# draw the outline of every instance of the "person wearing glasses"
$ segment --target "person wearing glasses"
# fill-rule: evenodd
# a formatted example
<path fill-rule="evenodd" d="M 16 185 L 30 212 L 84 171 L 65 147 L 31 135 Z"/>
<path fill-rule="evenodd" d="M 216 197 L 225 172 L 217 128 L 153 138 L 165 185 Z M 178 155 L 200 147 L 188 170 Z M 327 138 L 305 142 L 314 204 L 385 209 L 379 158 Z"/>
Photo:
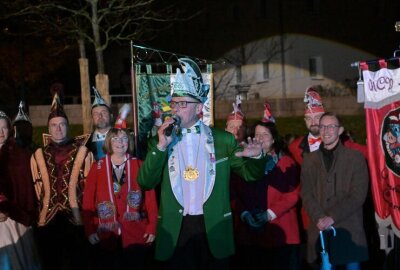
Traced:
<path fill-rule="evenodd" d="M 301 169 L 301 196 L 304 207 L 310 218 L 311 223 L 308 229 L 307 255 L 309 264 L 314 262 L 318 259 L 319 231 L 326 231 L 326 248 L 329 252 L 330 261 L 337 269 L 356 270 L 360 269 L 360 262 L 368 260 L 368 251 L 363 222 L 363 205 L 367 195 L 369 178 L 366 160 L 360 152 L 343 146 L 339 137 L 344 131 L 340 118 L 335 113 L 327 112 L 320 117 L 319 128 L 322 141 L 321 147 L 316 151 L 305 156 Z M 332 225 L 336 230 L 336 237 L 331 236 L 329 229 Z"/>
<path fill-rule="evenodd" d="M 119 122 L 118 128 L 111 128 L 105 137 L 104 150 L 106 156 L 94 163 L 91 168 L 86 182 L 83 200 L 83 219 L 88 240 L 93 246 L 95 255 L 93 269 L 145 269 L 155 236 L 158 208 L 154 189 L 143 191 L 137 183 L 137 174 L 142 162 L 129 154 L 132 146 L 128 130 L 120 127 L 127 125 Z"/>
<path fill-rule="evenodd" d="M 165 132 L 176 120 L 172 117 L 164 122 L 157 131 L 158 135 L 150 140 L 147 155 L 139 172 L 138 183 L 145 189 L 152 189 L 161 183 L 161 196 L 155 255 L 156 259 L 165 262 L 164 269 L 219 269 L 229 269 L 229 258 L 234 252 L 233 226 L 230 202 L 230 173 L 232 169 L 247 181 L 260 179 L 263 175 L 266 158 L 262 157 L 261 143 L 256 139 L 249 138 L 245 148 L 241 149 L 232 134 L 225 131 L 212 128 L 204 124 L 201 118 L 202 109 L 208 93 L 209 85 L 203 83 L 202 75 L 198 66 L 192 59 L 182 58 L 178 61 L 185 72 L 183 74 L 178 67 L 172 88 L 170 106 L 174 117 L 179 117 L 180 123 L 171 134 Z"/>

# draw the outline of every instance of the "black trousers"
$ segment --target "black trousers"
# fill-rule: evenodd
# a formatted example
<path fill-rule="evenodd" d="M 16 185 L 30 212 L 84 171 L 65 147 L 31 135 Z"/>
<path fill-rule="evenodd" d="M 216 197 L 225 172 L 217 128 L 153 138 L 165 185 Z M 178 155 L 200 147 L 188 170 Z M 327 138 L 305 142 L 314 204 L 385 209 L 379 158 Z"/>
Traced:
<path fill-rule="evenodd" d="M 165 270 L 225 270 L 229 269 L 229 258 L 217 259 L 211 254 L 208 243 L 205 230 L 204 217 L 203 215 L 192 216 L 188 215 L 183 217 L 183 220 L 177 246 L 172 258 L 165 263 Z"/>
<path fill-rule="evenodd" d="M 87 252 L 89 243 L 86 239 L 83 226 L 78 226 L 71 224 L 69 220 L 62 213 L 58 213 L 51 221 L 51 222 L 42 227 L 35 228 L 35 237 L 39 253 L 44 270 L 71 269 L 88 269 L 88 254 Z"/>

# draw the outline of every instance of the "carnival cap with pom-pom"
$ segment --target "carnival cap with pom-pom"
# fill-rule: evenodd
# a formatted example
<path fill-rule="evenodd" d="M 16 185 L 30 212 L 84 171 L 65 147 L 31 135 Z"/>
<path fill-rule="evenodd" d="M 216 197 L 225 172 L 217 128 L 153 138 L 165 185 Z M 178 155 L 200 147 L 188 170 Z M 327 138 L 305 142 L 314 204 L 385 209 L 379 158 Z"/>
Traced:
<path fill-rule="evenodd" d="M 261 121 L 264 123 L 275 123 L 275 118 L 272 116 L 271 111 L 271 107 L 269 103 L 270 102 L 265 101 L 264 106 L 264 108 L 263 117 Z"/>
<path fill-rule="evenodd" d="M 233 109 L 232 113 L 228 116 L 227 121 L 238 120 L 243 121 L 241 122 L 246 122 L 246 120 L 245 116 L 241 110 L 241 99 L 239 95 L 237 96 L 236 97 L 236 101 L 231 105 L 233 105 Z"/>
<path fill-rule="evenodd" d="M 319 113 L 324 113 L 325 111 L 322 102 L 322 100 L 319 94 L 313 87 L 309 87 L 308 89 L 307 87 L 305 94 L 304 101 L 306 104 L 306 106 L 304 114 Z"/>

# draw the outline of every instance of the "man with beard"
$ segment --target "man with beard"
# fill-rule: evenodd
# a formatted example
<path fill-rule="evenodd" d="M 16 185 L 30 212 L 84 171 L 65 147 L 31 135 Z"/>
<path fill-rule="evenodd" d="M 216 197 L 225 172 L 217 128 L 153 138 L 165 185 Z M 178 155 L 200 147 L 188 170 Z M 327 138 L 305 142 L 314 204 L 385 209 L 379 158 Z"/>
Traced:
<path fill-rule="evenodd" d="M 92 109 L 91 111 L 93 124 L 95 128 L 90 137 L 86 146 L 93 154 L 96 161 L 100 160 L 100 159 L 106 155 L 103 151 L 103 147 L 105 139 L 107 133 L 111 127 L 111 121 L 112 115 L 110 107 L 101 96 L 98 90 L 94 86 L 93 88 L 95 96 L 95 99 L 92 105 Z"/>
<path fill-rule="evenodd" d="M 306 106 L 304 116 L 304 121 L 309 132 L 305 135 L 297 138 L 289 145 L 289 151 L 292 155 L 293 159 L 301 166 L 304 156 L 319 149 L 321 142 L 319 131 L 319 123 L 321 117 L 325 112 L 320 95 L 312 86 L 306 89 L 304 100 Z M 310 220 L 300 201 L 298 210 L 300 215 L 299 222 L 300 230 L 303 239 L 302 242 L 305 242 L 306 235 Z M 305 254 L 302 254 L 301 258 L 304 269 L 308 269 L 308 266 L 305 261 Z M 305 253 L 307 248 L 303 245 L 301 247 L 301 253 Z"/>
<path fill-rule="evenodd" d="M 289 146 L 289 150 L 297 163 L 301 165 L 303 160 L 304 154 L 312 152 L 318 150 L 321 142 L 319 131 L 319 122 L 320 118 L 325 111 L 322 102 L 321 98 L 314 88 L 310 87 L 306 89 L 305 96 L 306 107 L 305 111 L 304 118 L 306 126 L 309 132 L 307 135 L 299 137 L 292 142 Z"/>

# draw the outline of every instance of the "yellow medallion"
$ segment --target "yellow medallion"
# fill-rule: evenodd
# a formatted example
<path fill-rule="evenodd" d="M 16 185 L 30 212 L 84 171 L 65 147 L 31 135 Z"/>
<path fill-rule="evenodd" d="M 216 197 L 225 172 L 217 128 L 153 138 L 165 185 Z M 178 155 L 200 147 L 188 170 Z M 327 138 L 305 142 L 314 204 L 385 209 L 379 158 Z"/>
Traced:
<path fill-rule="evenodd" d="M 197 169 L 190 166 L 187 166 L 183 173 L 183 176 L 186 181 L 192 181 L 196 180 L 199 176 L 199 171 Z"/>

